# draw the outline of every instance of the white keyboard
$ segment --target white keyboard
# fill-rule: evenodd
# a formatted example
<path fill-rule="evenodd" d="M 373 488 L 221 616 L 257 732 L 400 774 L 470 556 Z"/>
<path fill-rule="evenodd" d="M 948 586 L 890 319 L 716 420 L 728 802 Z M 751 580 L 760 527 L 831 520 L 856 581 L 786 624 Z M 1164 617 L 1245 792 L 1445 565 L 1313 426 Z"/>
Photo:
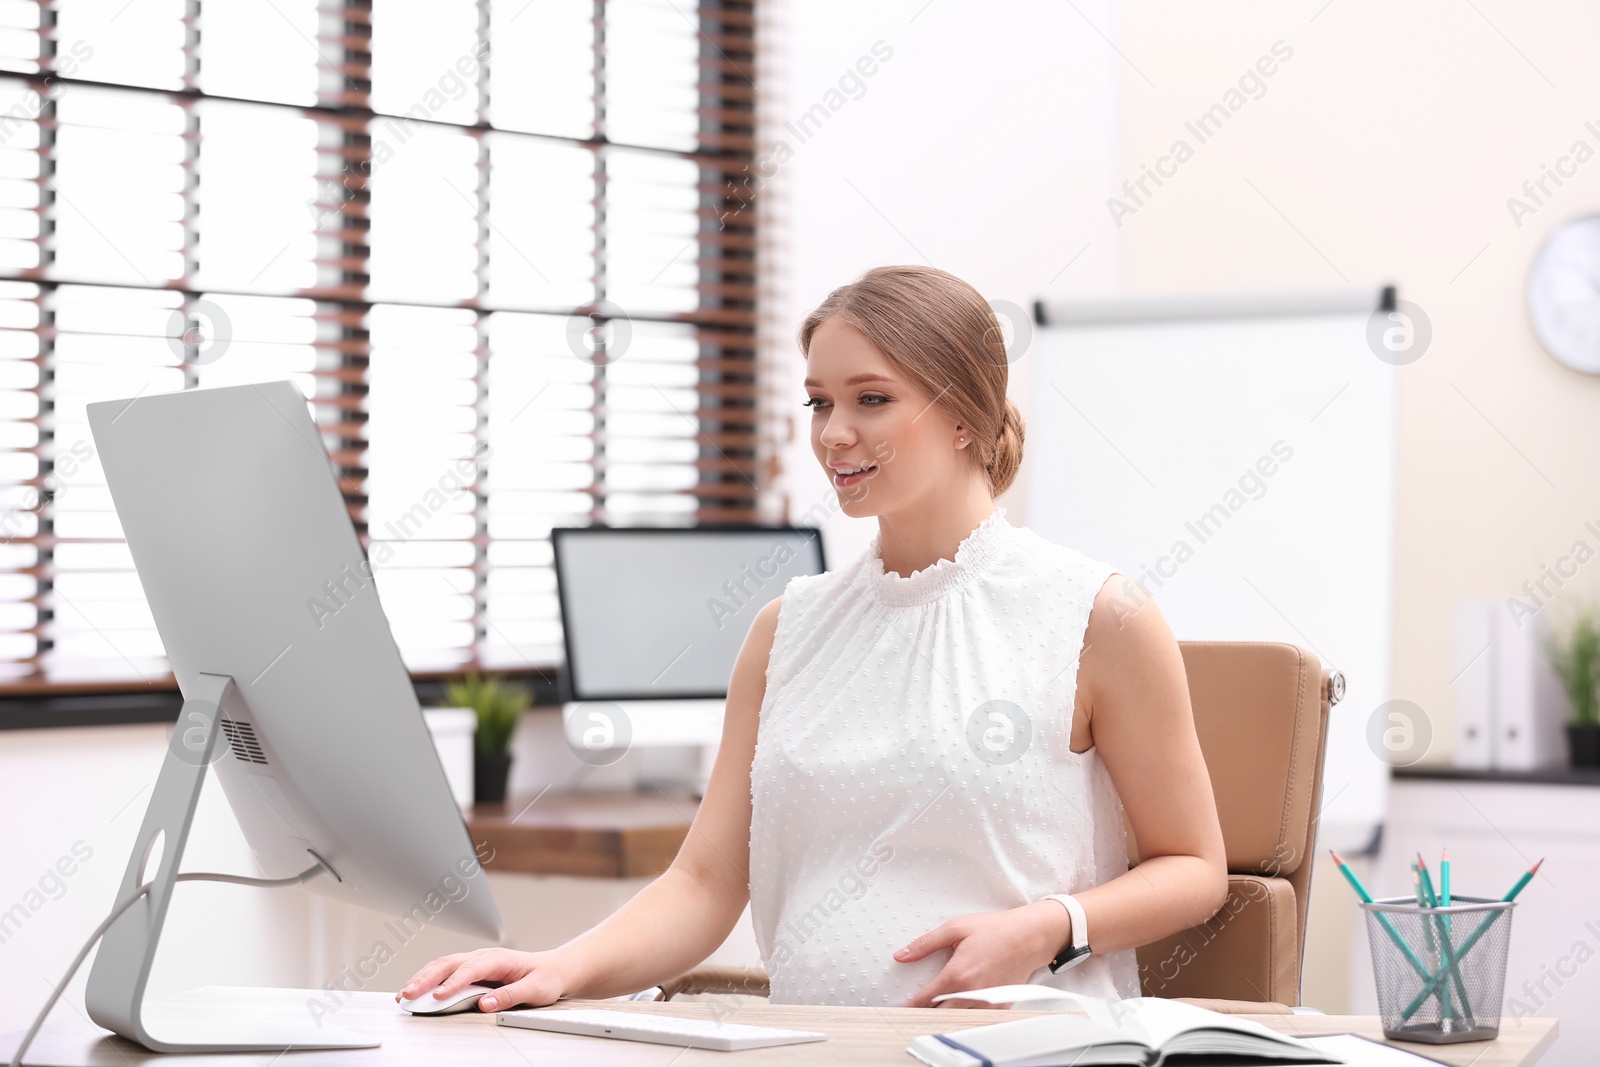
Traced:
<path fill-rule="evenodd" d="M 825 1033 L 722 1022 L 714 1020 L 597 1009 L 556 1009 L 542 1008 L 497 1012 L 498 1024 L 546 1031 L 724 1051 L 730 1051 L 823 1040 L 827 1039 Z"/>

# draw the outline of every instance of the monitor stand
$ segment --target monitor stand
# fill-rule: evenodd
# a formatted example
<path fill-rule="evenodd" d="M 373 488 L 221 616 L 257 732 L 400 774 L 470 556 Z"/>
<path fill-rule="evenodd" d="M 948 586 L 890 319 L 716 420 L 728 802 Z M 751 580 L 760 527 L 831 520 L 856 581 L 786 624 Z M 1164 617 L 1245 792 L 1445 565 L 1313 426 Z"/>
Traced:
<path fill-rule="evenodd" d="M 116 899 L 123 902 L 146 880 L 150 885 L 148 895 L 133 904 L 107 929 L 88 978 L 86 996 L 87 1013 L 95 1023 L 158 1053 L 186 1053 L 377 1047 L 381 1041 L 356 1033 L 278 1012 L 207 1018 L 158 1017 L 147 1021 L 161 1032 L 152 1034 L 145 1017 L 146 986 L 207 769 L 221 741 L 219 722 L 229 717 L 230 708 L 242 714 L 242 698 L 231 676 L 201 673 L 197 685 L 186 696 Z M 160 867 L 151 875 L 144 870 L 159 841 L 161 845 Z"/>
<path fill-rule="evenodd" d="M 687 791 L 703 797 L 721 738 L 725 698 L 624 699 L 619 701 L 568 701 L 562 707 L 563 728 L 568 746 L 579 759 L 598 769 L 617 765 L 615 773 L 596 774 L 591 788 L 635 788 L 641 790 Z M 629 766 L 620 765 L 624 756 L 630 757 Z"/>

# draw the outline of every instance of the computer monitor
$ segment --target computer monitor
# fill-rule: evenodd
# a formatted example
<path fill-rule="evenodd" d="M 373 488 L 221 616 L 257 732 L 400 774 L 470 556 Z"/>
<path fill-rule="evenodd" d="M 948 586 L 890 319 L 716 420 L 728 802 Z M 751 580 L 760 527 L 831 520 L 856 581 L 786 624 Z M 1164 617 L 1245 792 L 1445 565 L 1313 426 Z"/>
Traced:
<path fill-rule="evenodd" d="M 596 779 L 615 784 L 631 776 L 637 786 L 683 787 L 703 796 L 720 742 L 729 679 L 743 641 L 760 606 L 781 594 L 790 577 L 824 570 L 823 546 L 818 529 L 786 526 L 720 525 L 695 527 L 562 527 L 551 531 L 563 630 L 567 665 L 561 676 L 568 698 L 562 709 L 566 745 L 585 763 L 604 767 L 631 753 L 635 757 L 624 775 Z"/>
<path fill-rule="evenodd" d="M 814 528 L 742 525 L 671 528 L 562 527 L 551 530 L 565 647 L 568 683 L 573 701 L 724 700 L 736 657 L 757 610 L 782 592 L 790 577 L 821 573 L 825 567 L 820 531 Z"/>
<path fill-rule="evenodd" d="M 160 1052 L 367 1046 L 378 1043 L 306 1017 L 231 1017 L 160 1026 L 143 1010 L 146 983 L 201 784 L 211 767 L 265 876 L 286 878 L 319 866 L 305 889 L 397 916 L 400 923 L 431 924 L 498 940 L 500 917 L 378 598 L 371 566 L 352 525 L 336 474 L 300 389 L 286 381 L 147 396 L 88 405 L 88 418 L 118 518 L 184 702 L 118 895 L 120 902 L 148 882 L 150 892 L 109 927 L 88 980 L 87 1007 L 94 1022 Z M 161 857 L 153 873 L 143 869 L 159 838 Z"/>

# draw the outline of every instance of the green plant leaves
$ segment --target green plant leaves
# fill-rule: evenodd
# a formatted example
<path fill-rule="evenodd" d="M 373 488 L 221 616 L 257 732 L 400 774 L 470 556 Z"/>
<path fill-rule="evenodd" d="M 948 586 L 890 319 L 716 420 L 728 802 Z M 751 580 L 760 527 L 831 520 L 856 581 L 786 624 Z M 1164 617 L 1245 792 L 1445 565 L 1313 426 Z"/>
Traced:
<path fill-rule="evenodd" d="M 1593 607 L 1586 605 L 1569 625 L 1553 632 L 1546 642 L 1546 652 L 1571 702 L 1573 725 L 1588 726 L 1600 722 L 1600 697 L 1596 696 L 1600 683 L 1600 622 Z"/>
<path fill-rule="evenodd" d="M 526 687 L 495 675 L 480 676 L 474 671 L 447 684 L 445 700 L 448 706 L 472 708 L 477 713 L 478 725 L 475 737 L 475 749 L 485 753 L 500 753 L 506 751 L 522 714 L 531 704 L 532 694 Z"/>

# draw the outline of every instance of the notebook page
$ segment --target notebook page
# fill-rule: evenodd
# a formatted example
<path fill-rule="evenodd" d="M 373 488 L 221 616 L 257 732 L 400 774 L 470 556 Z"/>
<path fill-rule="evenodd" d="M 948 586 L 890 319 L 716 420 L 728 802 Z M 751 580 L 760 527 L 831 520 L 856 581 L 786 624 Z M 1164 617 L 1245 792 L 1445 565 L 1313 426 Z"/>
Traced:
<path fill-rule="evenodd" d="M 1134 1034 L 1153 1048 L 1162 1048 L 1181 1034 L 1198 1029 L 1220 1030 L 1261 1038 L 1275 1045 L 1295 1045 L 1297 1041 L 1254 1021 L 1163 998 L 1140 997 L 1121 1001 L 1103 1001 L 1103 1008 L 1090 1006 L 1090 1016 Z"/>
<path fill-rule="evenodd" d="M 1079 1058 L 1076 1054 L 1085 1049 L 1109 1046 L 1126 1052 L 1116 1062 L 1143 1062 L 1147 1057 L 1147 1048 L 1131 1035 L 1074 1014 L 1030 1015 L 1021 1019 L 947 1032 L 947 1036 L 995 1064 L 1090 1062 L 1089 1057 Z"/>

